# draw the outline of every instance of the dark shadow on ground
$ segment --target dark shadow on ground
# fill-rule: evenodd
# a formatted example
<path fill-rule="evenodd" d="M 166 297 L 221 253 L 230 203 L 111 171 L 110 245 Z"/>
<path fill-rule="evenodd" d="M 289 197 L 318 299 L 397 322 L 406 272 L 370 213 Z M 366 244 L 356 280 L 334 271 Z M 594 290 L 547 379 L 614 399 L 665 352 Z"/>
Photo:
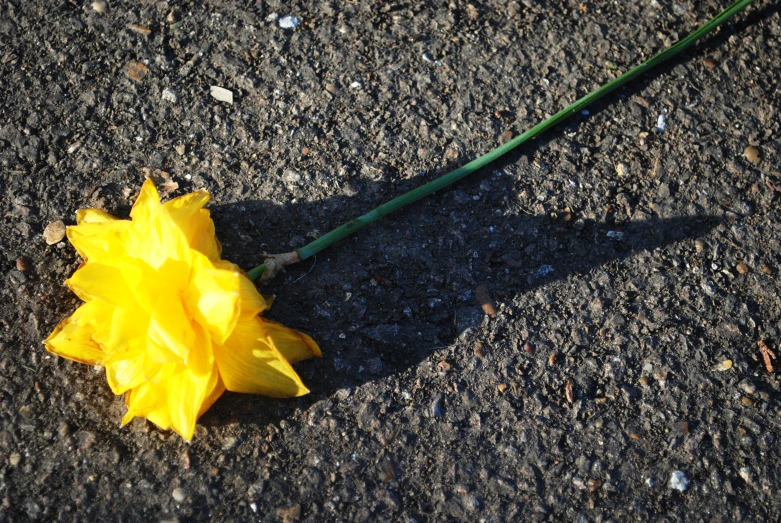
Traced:
<path fill-rule="evenodd" d="M 278 295 L 268 317 L 309 333 L 321 344 L 323 357 L 299 363 L 296 367 L 312 394 L 291 401 L 228 393 L 201 419 L 207 426 L 235 420 L 263 425 L 279 422 L 296 409 L 305 410 L 341 389 L 352 390 L 364 383 L 407 371 L 423 362 L 435 350 L 451 346 L 464 331 L 478 327 L 485 316 L 472 292 L 477 284 L 485 282 L 498 301 L 507 302 L 574 274 L 582 274 L 645 251 L 649 252 L 683 240 L 705 236 L 719 221 L 710 217 L 688 216 L 614 224 L 589 220 L 566 222 L 545 216 L 523 215 L 497 217 L 508 233 L 490 238 L 474 223 L 462 231 L 449 220 L 461 210 L 458 200 L 465 194 L 458 188 L 438 196 L 428 207 L 447 208 L 450 216 L 431 216 L 422 201 L 357 233 L 357 241 L 345 240 L 320 255 L 321 260 L 301 262 L 261 291 Z M 225 246 L 224 256 L 248 268 L 259 258 L 259 249 L 249 246 L 241 222 L 249 217 L 266 222 L 263 241 L 285 247 L 290 238 L 277 237 L 274 221 L 282 230 L 285 217 L 318 217 L 324 207 L 332 210 L 356 204 L 345 197 L 335 197 L 325 202 L 284 205 L 261 201 L 248 201 L 211 208 L 219 235 Z M 417 234 L 410 238 L 395 227 L 403 223 L 407 231 L 423 229 L 421 237 L 460 238 L 463 243 L 454 256 L 432 256 L 428 249 L 419 247 Z M 445 276 L 432 280 L 424 279 L 426 270 Z M 498 192 L 512 191 L 510 176 Z M 480 175 L 465 183 L 466 189 L 480 182 Z M 460 254 L 480 252 L 479 261 Z M 378 310 L 374 317 L 364 311 L 377 306 Z M 328 309 L 325 304 L 335 301 L 342 304 Z M 344 302 L 346 293 L 352 294 L 351 302 Z M 328 230 L 337 224 L 319 227 L 321 231 Z M 338 222 L 350 216 L 330 217 Z M 534 255 L 526 255 L 531 245 Z M 398 248 L 394 250 L 383 249 L 390 245 Z"/>

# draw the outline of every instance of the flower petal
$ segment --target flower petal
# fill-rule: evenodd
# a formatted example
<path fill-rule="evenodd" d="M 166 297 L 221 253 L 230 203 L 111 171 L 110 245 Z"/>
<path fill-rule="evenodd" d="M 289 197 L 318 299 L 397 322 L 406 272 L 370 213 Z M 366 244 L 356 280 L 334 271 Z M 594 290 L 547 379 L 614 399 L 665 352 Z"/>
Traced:
<path fill-rule="evenodd" d="M 239 303 L 241 316 L 247 318 L 253 317 L 269 309 L 273 301 L 273 297 L 264 296 L 259 293 L 253 281 L 233 263 L 222 260 L 216 266 L 231 266 L 240 273 L 240 294 Z"/>
<path fill-rule="evenodd" d="M 106 355 L 99 345 L 93 339 L 96 329 L 110 321 L 112 307 L 102 302 L 93 300 L 79 307 L 74 314 L 60 323 L 44 342 L 46 350 L 53 353 L 78 362 L 94 365 L 102 364 Z"/>
<path fill-rule="evenodd" d="M 86 208 L 84 209 L 77 210 L 76 217 L 77 223 L 78 225 L 87 224 L 98 224 L 115 221 L 119 221 L 119 219 L 108 213 L 99 209 L 91 208 Z"/>
<path fill-rule="evenodd" d="M 197 419 L 219 396 L 225 390 L 221 385 L 220 378 L 215 367 L 210 372 L 199 375 L 193 373 L 191 369 L 183 365 L 178 365 L 175 370 L 165 381 L 160 383 L 146 382 L 128 392 L 125 399 L 128 410 L 122 421 L 123 426 L 137 416 L 145 417 L 163 429 L 171 428 L 186 440 L 192 439 Z"/>
<path fill-rule="evenodd" d="M 216 268 L 209 259 L 199 253 L 193 253 L 193 263 L 190 282 L 186 292 L 183 297 L 188 311 L 202 326 L 206 327 L 214 342 L 222 345 L 231 333 L 239 317 L 240 275 L 239 271 Z"/>
<path fill-rule="evenodd" d="M 137 387 L 130 390 L 126 395 L 126 405 L 128 410 L 122 419 L 122 426 L 126 425 L 135 417 L 145 417 L 163 429 L 169 429 L 170 423 L 165 384 L 149 382 L 145 382 Z"/>
<path fill-rule="evenodd" d="M 127 250 L 130 255 L 143 261 L 155 269 L 171 260 L 189 262 L 190 248 L 184 235 L 160 202 L 158 193 L 152 181 L 148 178 L 144 183 L 130 214 L 133 222 L 126 235 L 125 243 Z"/>
<path fill-rule="evenodd" d="M 130 277 L 130 283 L 135 284 L 140 283 L 140 274 L 132 274 L 129 268 L 123 269 L 117 266 L 112 266 L 100 263 L 87 263 L 80 268 L 64 283 L 82 300 L 87 301 L 98 299 L 115 306 L 132 309 L 138 306 L 133 296 L 133 291 L 126 278 Z"/>
<path fill-rule="evenodd" d="M 249 319 L 242 318 L 238 322 L 232 334 L 222 346 L 215 345 L 214 354 L 219 372 L 227 390 L 235 392 L 251 393 L 283 398 L 303 395 L 309 392 L 298 376 L 268 336 L 262 324 L 257 318 Z"/>
<path fill-rule="evenodd" d="M 147 334 L 148 341 L 147 352 L 152 360 L 161 363 L 178 360 L 187 361 L 192 345 L 197 341 L 193 326 L 184 308 L 181 298 L 176 290 L 171 289 L 166 292 L 161 293 L 156 302 L 150 318 Z"/>
<path fill-rule="evenodd" d="M 131 221 L 123 220 L 116 220 L 102 223 L 94 222 L 82 222 L 78 225 L 66 228 L 67 237 L 78 253 L 85 260 L 103 262 L 108 259 L 126 256 L 126 250 L 123 242 L 125 236 L 131 225 Z"/>
<path fill-rule="evenodd" d="M 163 206 L 168 212 L 171 218 L 185 236 L 191 248 L 203 254 L 213 261 L 219 260 L 221 252 L 221 246 L 216 238 L 214 224 L 209 211 L 202 208 L 210 199 L 210 194 L 206 191 L 202 190 L 185 195 L 166 202 Z"/>
<path fill-rule="evenodd" d="M 315 356 L 320 357 L 322 352 L 312 338 L 305 334 L 269 320 L 259 318 L 267 332 L 268 336 L 272 339 L 275 346 L 288 362 L 292 364 Z"/>
<path fill-rule="evenodd" d="M 199 418 L 213 405 L 226 390 L 226 388 L 220 377 L 218 371 L 217 373 L 215 368 L 215 374 L 217 378 L 212 389 L 203 401 L 197 416 Z"/>
<path fill-rule="evenodd" d="M 127 352 L 106 358 L 105 363 L 107 380 L 113 393 L 118 395 L 139 386 L 146 381 L 145 369 L 147 356 L 143 349 L 136 350 Z"/>
<path fill-rule="evenodd" d="M 215 367 L 211 372 L 199 375 L 195 373 L 188 367 L 182 367 L 182 371 L 175 373 L 166 382 L 166 388 L 170 423 L 173 430 L 186 440 L 191 440 L 194 432 L 196 422 L 204 402 L 214 390 L 219 376 Z"/>
<path fill-rule="evenodd" d="M 120 357 L 127 352 L 143 350 L 146 345 L 146 333 L 148 329 L 150 318 L 149 313 L 139 308 L 128 309 L 115 307 L 107 328 L 102 329 L 92 337 L 101 346 L 111 359 Z"/>

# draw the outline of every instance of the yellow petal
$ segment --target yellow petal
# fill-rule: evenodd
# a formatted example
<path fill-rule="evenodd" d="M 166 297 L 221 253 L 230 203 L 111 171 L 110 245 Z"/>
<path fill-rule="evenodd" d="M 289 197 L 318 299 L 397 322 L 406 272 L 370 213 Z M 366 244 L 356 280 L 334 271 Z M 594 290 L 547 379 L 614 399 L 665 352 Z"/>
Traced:
<path fill-rule="evenodd" d="M 103 262 L 108 259 L 126 256 L 126 250 L 124 244 L 124 238 L 131 225 L 131 221 L 123 220 L 116 220 L 102 223 L 94 222 L 83 222 L 79 225 L 68 227 L 66 231 L 67 237 L 78 253 L 85 260 Z"/>
<path fill-rule="evenodd" d="M 166 383 L 167 398 L 171 428 L 187 441 L 191 440 L 194 432 L 196 422 L 204 402 L 214 390 L 219 377 L 215 368 L 209 373 L 198 375 L 189 368 L 183 367 L 181 371 L 174 374 Z"/>
<path fill-rule="evenodd" d="M 320 357 L 321 353 L 319 348 L 312 338 L 305 334 L 287 327 L 275 322 L 259 318 L 267 332 L 268 336 L 272 339 L 275 346 L 288 362 L 292 364 L 315 356 Z"/>
<path fill-rule="evenodd" d="M 90 301 L 76 310 L 74 314 L 60 323 L 44 342 L 46 349 L 50 352 L 78 362 L 94 365 L 101 365 L 106 355 L 99 345 L 93 338 L 96 329 L 110 321 L 112 308 L 106 304 L 96 301 Z"/>
<path fill-rule="evenodd" d="M 91 208 L 79 209 L 76 214 L 77 224 L 80 225 L 84 224 L 103 223 L 115 221 L 118 221 L 119 219 L 108 213 L 99 209 Z"/>
<path fill-rule="evenodd" d="M 188 311 L 202 326 L 206 327 L 214 343 L 221 344 L 225 342 L 235 326 L 239 316 L 240 274 L 234 270 L 224 270 L 215 267 L 209 259 L 199 253 L 193 253 L 193 263 L 190 282 L 187 291 L 183 297 Z"/>
<path fill-rule="evenodd" d="M 171 363 L 160 366 L 156 366 L 159 376 L 164 379 L 148 379 L 138 386 L 131 389 L 126 393 L 126 403 L 128 410 L 122 421 L 123 426 L 135 417 L 145 417 L 163 429 L 170 428 L 170 423 L 166 385 L 168 379 L 181 369 L 181 365 L 176 363 Z"/>
<path fill-rule="evenodd" d="M 118 395 L 139 386 L 146 381 L 145 368 L 146 353 L 142 350 L 128 352 L 112 357 L 108 357 L 105 362 L 107 380 L 113 393 Z"/>
<path fill-rule="evenodd" d="M 128 309 L 116 307 L 113 312 L 109 325 L 94 335 L 95 341 L 99 343 L 107 354 L 111 357 L 120 357 L 126 352 L 143 350 L 146 345 L 146 333 L 148 329 L 150 318 L 150 314 L 139 308 Z"/>
<path fill-rule="evenodd" d="M 189 263 L 190 248 L 184 235 L 160 202 L 157 191 L 152 181 L 148 179 L 143 185 L 138 198 L 131 211 L 132 225 L 127 232 L 125 240 L 125 245 L 129 254 L 156 269 L 171 260 Z"/>
<path fill-rule="evenodd" d="M 145 381 L 149 381 L 149 376 L 159 374 L 160 365 L 150 361 L 147 352 L 147 341 L 142 321 L 136 332 L 133 325 L 124 321 L 133 317 L 132 312 L 116 309 L 112 317 L 112 326 L 108 333 L 99 338 L 95 337 L 107 353 L 104 363 L 108 383 L 114 394 L 121 394 L 138 386 Z M 107 343 L 103 343 L 105 339 L 111 340 Z M 148 325 L 148 318 L 146 318 L 146 325 Z"/>
<path fill-rule="evenodd" d="M 171 428 L 186 440 L 192 439 L 197 419 L 219 396 L 224 391 L 216 370 L 198 376 L 185 366 L 179 365 L 164 383 L 145 382 L 138 387 L 131 390 L 126 396 L 127 411 L 121 423 L 125 425 L 135 417 L 145 417 L 163 429 Z"/>
<path fill-rule="evenodd" d="M 249 279 L 245 272 L 235 264 L 226 260 L 220 260 L 214 263 L 214 267 L 224 270 L 238 273 L 240 275 L 239 282 L 239 307 L 241 316 L 247 318 L 253 317 L 269 309 L 273 301 L 273 296 L 264 296 L 259 293 L 253 281 Z"/>
<path fill-rule="evenodd" d="M 150 315 L 162 293 L 176 292 L 185 288 L 190 272 L 189 267 L 185 262 L 168 260 L 156 270 L 142 261 L 125 257 L 109 260 L 104 263 L 91 262 L 83 265 L 65 282 L 82 300 L 99 299 L 124 309 L 143 311 Z"/>
<path fill-rule="evenodd" d="M 126 395 L 126 405 L 128 410 L 122 419 L 122 426 L 126 425 L 135 417 L 145 417 L 163 429 L 168 429 L 170 426 L 170 421 L 165 386 L 157 383 L 149 382 L 145 382 L 137 387 L 130 390 Z"/>
<path fill-rule="evenodd" d="M 115 266 L 106 265 L 101 263 L 87 263 L 80 268 L 64 283 L 80 298 L 85 301 L 97 299 L 118 307 L 131 309 L 137 307 L 131 287 L 126 280 L 125 276 L 131 276 L 130 270 L 122 270 Z M 138 283 L 133 279 L 130 283 Z"/>
<path fill-rule="evenodd" d="M 240 313 L 242 317 L 249 318 L 253 317 L 269 309 L 273 301 L 273 297 L 264 296 L 259 293 L 253 281 L 242 271 L 234 264 L 223 260 L 219 264 L 229 265 L 240 271 L 240 297 L 239 301 Z"/>
<path fill-rule="evenodd" d="M 206 191 L 202 190 L 185 195 L 166 202 L 163 206 L 168 212 L 172 219 L 185 236 L 191 248 L 203 254 L 213 261 L 217 261 L 221 253 L 221 247 L 216 238 L 214 224 L 208 210 L 202 208 L 209 200 L 211 195 Z"/>
<path fill-rule="evenodd" d="M 158 297 L 150 318 L 147 334 L 148 340 L 147 350 L 151 359 L 159 363 L 163 363 L 176 360 L 186 361 L 192 346 L 197 342 L 195 332 L 177 291 L 169 290 Z"/>
<path fill-rule="evenodd" d="M 228 391 L 259 394 L 275 397 L 291 397 L 305 395 L 308 391 L 288 362 L 274 345 L 258 318 L 248 319 L 241 318 L 238 322 L 232 334 L 222 346 L 215 345 L 214 354 L 220 375 Z"/>
<path fill-rule="evenodd" d="M 219 376 L 218 372 L 214 371 L 217 377 L 213 388 L 206 397 L 203 402 L 197 416 L 199 418 L 213 405 L 226 390 L 225 386 L 220 377 Z"/>

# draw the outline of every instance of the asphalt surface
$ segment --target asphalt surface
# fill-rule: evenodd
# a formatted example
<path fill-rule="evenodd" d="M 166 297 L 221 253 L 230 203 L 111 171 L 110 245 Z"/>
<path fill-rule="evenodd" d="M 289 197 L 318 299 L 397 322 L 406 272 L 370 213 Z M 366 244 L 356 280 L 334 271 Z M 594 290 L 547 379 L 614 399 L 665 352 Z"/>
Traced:
<path fill-rule="evenodd" d="M 691 32 L 728 4 L 716 1 L 465 1 L 159 2 L 4 0 L 0 5 L 0 152 L 2 284 L 0 351 L 0 521 L 95 521 L 771 521 L 781 519 L 779 456 L 779 380 L 765 363 L 760 345 L 780 354 L 781 182 L 779 3 L 762 0 L 668 65 L 632 83 L 503 161 L 358 233 L 277 277 L 263 292 L 277 295 L 269 317 L 310 334 L 322 346 L 323 358 L 296 366 L 312 394 L 288 401 L 227 393 L 200 419 L 192 444 L 139 418 L 120 429 L 124 400 L 111 394 L 101 370 L 46 354 L 40 342 L 80 301 L 62 284 L 80 263 L 68 242 L 47 243 L 43 230 L 58 219 L 73 225 L 77 208 L 98 207 L 125 218 L 146 175 L 158 178 L 166 198 L 205 188 L 225 257 L 249 269 L 267 252 L 287 252 L 384 202 L 486 152 Z M 210 96 L 210 85 L 232 91 L 232 105 Z"/>

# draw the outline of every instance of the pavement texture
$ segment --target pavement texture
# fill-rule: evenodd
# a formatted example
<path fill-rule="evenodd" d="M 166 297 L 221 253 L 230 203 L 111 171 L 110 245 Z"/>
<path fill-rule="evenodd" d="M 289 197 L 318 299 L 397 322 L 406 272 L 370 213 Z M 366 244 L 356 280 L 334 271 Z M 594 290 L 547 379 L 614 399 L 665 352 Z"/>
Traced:
<path fill-rule="evenodd" d="M 337 1 L 247 2 L 4 0 L 0 4 L 0 206 L 3 214 L 0 322 L 0 521 L 578 521 L 771 521 L 781 519 L 779 452 L 779 382 L 770 353 L 781 354 L 781 227 L 778 208 L 781 189 L 781 18 L 777 1 L 760 1 L 671 63 L 635 81 L 548 134 L 453 187 L 386 218 L 277 277 L 263 292 L 277 295 L 269 317 L 313 336 L 324 355 L 296 366 L 312 393 L 290 401 L 227 393 L 200 419 L 191 443 L 140 418 L 120 429 L 125 400 L 110 393 L 103 371 L 46 354 L 41 342 L 80 302 L 62 283 L 81 263 L 72 247 L 57 237 L 55 221 L 73 225 L 78 208 L 98 207 L 125 218 L 145 176 L 153 176 L 167 198 L 204 188 L 214 195 L 210 208 L 226 258 L 250 269 L 268 252 L 285 252 L 495 147 L 686 35 L 727 5 L 718 1 Z M 210 85 L 232 91 L 232 105 L 210 96 Z"/>

